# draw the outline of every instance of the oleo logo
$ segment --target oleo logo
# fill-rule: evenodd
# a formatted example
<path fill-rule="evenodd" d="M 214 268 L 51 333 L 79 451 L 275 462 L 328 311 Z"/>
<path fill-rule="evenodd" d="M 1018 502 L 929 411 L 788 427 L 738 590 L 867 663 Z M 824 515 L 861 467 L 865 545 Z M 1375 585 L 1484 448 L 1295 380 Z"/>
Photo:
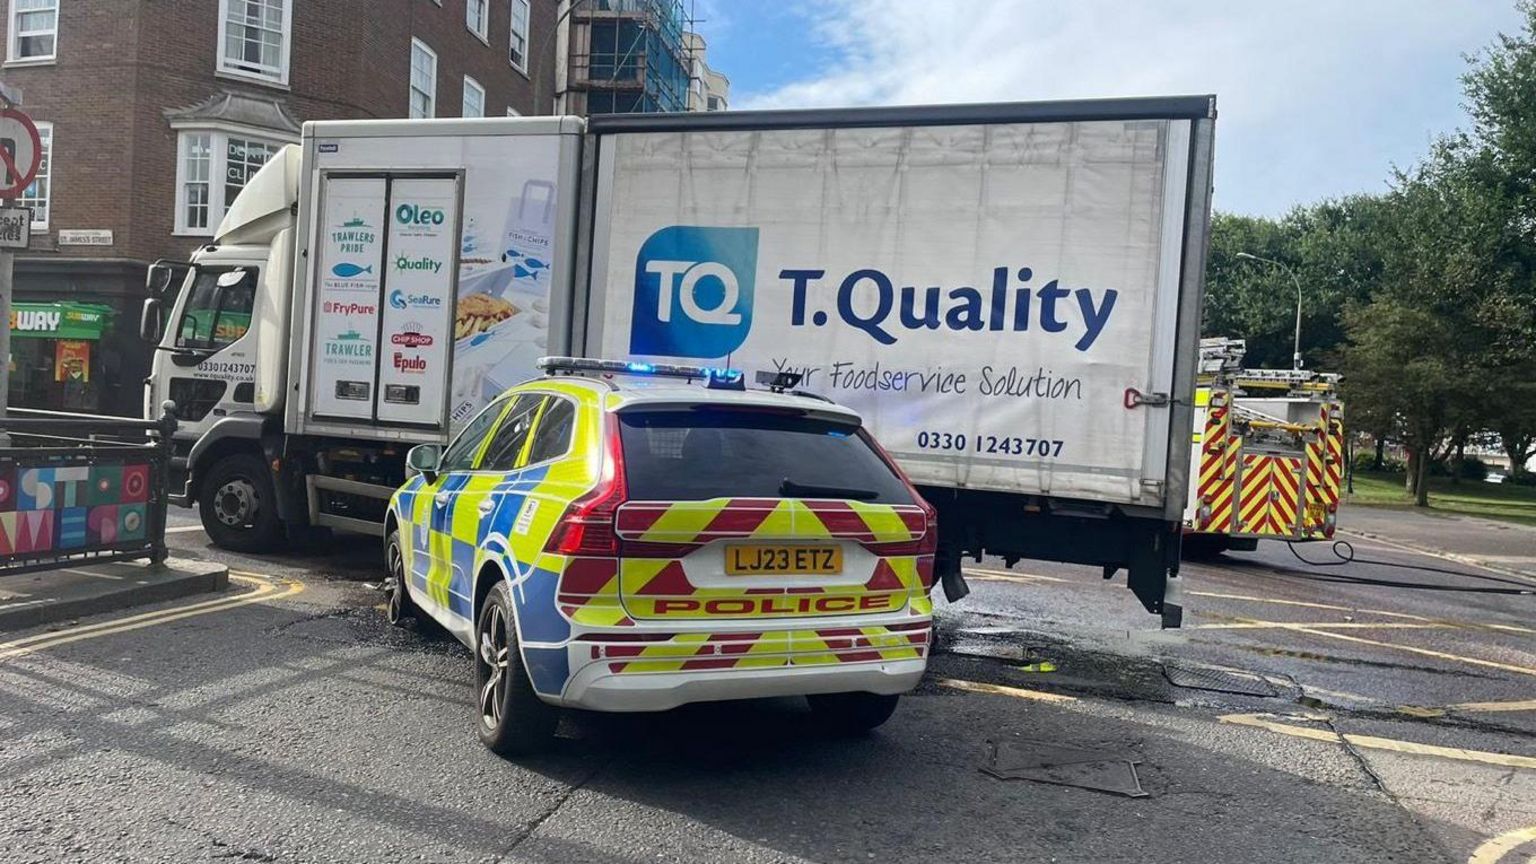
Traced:
<path fill-rule="evenodd" d="M 398 224 L 420 226 L 445 224 L 446 216 L 445 211 L 439 208 L 427 207 L 409 203 L 402 203 L 395 209 L 395 217 Z"/>

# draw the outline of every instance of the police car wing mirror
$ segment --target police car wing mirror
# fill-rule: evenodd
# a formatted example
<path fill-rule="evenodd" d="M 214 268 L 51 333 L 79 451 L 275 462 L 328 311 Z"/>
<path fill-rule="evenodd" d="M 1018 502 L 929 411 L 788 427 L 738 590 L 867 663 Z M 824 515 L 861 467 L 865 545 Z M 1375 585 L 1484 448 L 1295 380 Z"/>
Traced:
<path fill-rule="evenodd" d="M 803 378 L 803 374 L 798 372 L 780 371 L 758 371 L 755 376 L 755 380 L 758 385 L 767 387 L 776 392 L 781 392 L 795 388 Z"/>
<path fill-rule="evenodd" d="M 423 475 L 429 483 L 435 481 L 439 468 L 441 456 L 441 449 L 436 444 L 422 444 L 411 448 L 407 455 L 407 471 L 408 477 L 417 474 Z"/>

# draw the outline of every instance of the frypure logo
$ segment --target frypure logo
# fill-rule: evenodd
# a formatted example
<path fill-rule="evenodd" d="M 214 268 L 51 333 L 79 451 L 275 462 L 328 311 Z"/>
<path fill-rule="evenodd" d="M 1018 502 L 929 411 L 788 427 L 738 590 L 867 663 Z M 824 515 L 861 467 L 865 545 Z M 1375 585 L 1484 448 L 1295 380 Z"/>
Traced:
<path fill-rule="evenodd" d="M 654 232 L 641 247 L 637 256 L 630 351 L 637 354 L 681 357 L 714 358 L 727 355 L 742 345 L 751 327 L 759 232 L 758 228 L 673 226 Z"/>
<path fill-rule="evenodd" d="M 439 226 L 445 223 L 446 217 L 446 212 L 442 208 L 426 207 L 409 203 L 402 203 L 395 210 L 396 221 L 403 225 L 426 226 L 430 225 Z"/>
<path fill-rule="evenodd" d="M 372 316 L 376 310 L 376 306 L 372 304 L 357 303 L 353 302 L 333 301 L 328 300 L 323 303 L 323 312 L 327 314 L 352 315 Z"/>

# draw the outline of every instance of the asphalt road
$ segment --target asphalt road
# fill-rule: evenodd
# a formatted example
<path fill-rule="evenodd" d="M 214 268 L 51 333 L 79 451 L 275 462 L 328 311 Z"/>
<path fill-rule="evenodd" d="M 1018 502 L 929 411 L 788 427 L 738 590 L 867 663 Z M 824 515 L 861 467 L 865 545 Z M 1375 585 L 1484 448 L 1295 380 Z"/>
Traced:
<path fill-rule="evenodd" d="M 176 554 L 225 559 L 236 572 L 232 592 L 98 618 L 0 643 L 0 861 L 438 861 L 617 862 L 665 861 L 1454 862 L 1527 864 L 1536 848 L 1536 596 L 1434 590 L 1340 579 L 1486 589 L 1517 588 L 1509 582 L 1402 569 L 1395 564 L 1474 569 L 1362 541 L 1358 555 L 1387 563 L 1308 568 L 1281 545 L 1185 568 L 1186 629 L 1161 633 L 1124 588 L 1084 568 L 1028 562 L 1012 572 L 985 562 L 972 571 L 973 596 L 941 612 L 942 647 L 923 685 L 876 735 L 846 740 L 819 735 L 796 699 L 698 706 L 654 716 L 567 716 L 555 752 L 512 764 L 483 751 L 472 733 L 468 652 L 433 629 L 390 629 L 378 608 L 376 543 L 342 538 L 324 549 L 262 559 L 215 551 L 185 513 L 174 514 Z M 986 774 L 982 766 L 1016 764 L 1041 744 L 1099 751 L 1092 769 L 1054 769 L 1054 780 L 1121 784 L 1132 760 L 1146 798 Z"/>

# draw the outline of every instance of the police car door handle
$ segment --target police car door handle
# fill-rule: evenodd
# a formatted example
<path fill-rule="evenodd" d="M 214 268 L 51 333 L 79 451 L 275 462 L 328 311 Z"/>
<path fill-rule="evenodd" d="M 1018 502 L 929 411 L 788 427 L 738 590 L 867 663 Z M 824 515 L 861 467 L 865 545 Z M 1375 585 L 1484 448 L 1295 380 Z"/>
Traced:
<path fill-rule="evenodd" d="M 485 499 L 478 504 L 477 509 L 481 516 L 489 516 L 495 507 L 495 502 L 489 499 Z"/>
<path fill-rule="evenodd" d="M 434 499 L 436 506 L 441 507 L 446 507 L 450 501 L 450 496 L 447 492 L 437 493 Z"/>

